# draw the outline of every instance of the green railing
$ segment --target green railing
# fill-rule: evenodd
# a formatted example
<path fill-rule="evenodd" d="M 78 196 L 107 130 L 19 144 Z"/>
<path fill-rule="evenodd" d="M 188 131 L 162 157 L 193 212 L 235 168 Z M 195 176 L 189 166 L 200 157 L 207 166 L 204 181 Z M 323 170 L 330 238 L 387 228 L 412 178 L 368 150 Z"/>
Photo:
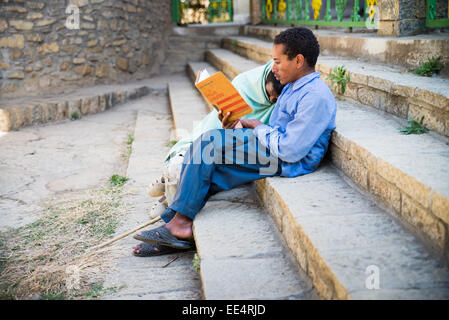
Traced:
<path fill-rule="evenodd" d="M 172 0 L 172 21 L 181 24 L 206 23 L 229 22 L 233 21 L 233 4 L 232 0 Z"/>
<path fill-rule="evenodd" d="M 208 20 L 210 23 L 219 22 L 228 22 L 233 21 L 233 5 L 232 0 L 211 0 L 208 7 L 208 14 L 209 12 Z"/>
<path fill-rule="evenodd" d="M 267 23 L 281 24 L 322 26 L 347 27 L 351 29 L 354 27 L 377 29 L 377 0 L 368 0 L 364 1 L 354 0 L 353 6 L 348 8 L 348 0 L 337 0 L 333 1 L 329 0 L 262 0 L 262 22 Z M 345 11 L 351 10 L 350 18 L 344 18 Z M 334 5 L 332 11 L 332 1 Z"/>
<path fill-rule="evenodd" d="M 440 1 L 434 0 L 427 0 L 426 9 L 426 27 L 449 27 L 449 1 L 444 0 Z"/>

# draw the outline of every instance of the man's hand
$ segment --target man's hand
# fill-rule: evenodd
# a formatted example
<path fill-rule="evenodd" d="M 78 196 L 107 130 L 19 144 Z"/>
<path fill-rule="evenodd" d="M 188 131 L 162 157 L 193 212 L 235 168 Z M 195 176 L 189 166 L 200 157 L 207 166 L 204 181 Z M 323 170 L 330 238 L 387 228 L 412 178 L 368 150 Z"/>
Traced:
<path fill-rule="evenodd" d="M 222 111 L 218 111 L 218 117 L 221 122 L 224 129 L 232 129 L 245 128 L 249 128 L 253 129 L 259 125 L 264 123 L 261 122 L 261 121 L 253 119 L 238 119 L 228 123 L 228 119 L 231 114 L 231 112 L 226 113 L 226 115 L 222 116 Z"/>
<path fill-rule="evenodd" d="M 227 114 L 223 116 L 221 109 L 218 113 L 218 117 L 219 119 L 222 123 L 222 127 L 225 129 L 234 129 L 243 128 L 243 127 L 240 122 L 240 119 L 235 120 L 231 122 L 228 122 L 228 119 L 231 114 L 231 112 L 225 113 Z"/>

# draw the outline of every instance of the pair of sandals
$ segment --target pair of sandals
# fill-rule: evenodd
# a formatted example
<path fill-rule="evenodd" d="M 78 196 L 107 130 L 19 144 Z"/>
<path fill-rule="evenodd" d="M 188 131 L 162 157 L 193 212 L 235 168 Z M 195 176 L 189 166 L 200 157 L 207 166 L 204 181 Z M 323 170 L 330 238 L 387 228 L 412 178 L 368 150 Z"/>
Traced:
<path fill-rule="evenodd" d="M 134 235 L 134 239 L 138 240 L 143 242 L 134 247 L 133 255 L 141 257 L 146 257 L 163 255 L 172 253 L 185 252 L 195 247 L 193 242 L 193 238 L 188 241 L 178 239 L 174 236 L 171 233 L 164 224 L 164 226 L 155 229 L 144 231 L 139 235 Z M 146 190 L 147 194 L 151 197 L 161 197 L 153 205 L 150 211 L 150 217 L 154 218 L 161 215 L 166 210 L 168 206 L 165 196 L 165 181 L 164 177 L 160 177 L 153 182 Z"/>
<path fill-rule="evenodd" d="M 134 256 L 145 257 L 163 255 L 171 253 L 185 252 L 195 247 L 194 243 L 193 238 L 186 240 L 178 239 L 169 231 L 165 225 L 161 226 L 161 227 L 146 231 L 144 231 L 139 235 L 134 235 L 133 238 L 142 242 L 140 245 L 139 252 L 137 253 L 135 252 L 137 248 L 135 246 Z"/>

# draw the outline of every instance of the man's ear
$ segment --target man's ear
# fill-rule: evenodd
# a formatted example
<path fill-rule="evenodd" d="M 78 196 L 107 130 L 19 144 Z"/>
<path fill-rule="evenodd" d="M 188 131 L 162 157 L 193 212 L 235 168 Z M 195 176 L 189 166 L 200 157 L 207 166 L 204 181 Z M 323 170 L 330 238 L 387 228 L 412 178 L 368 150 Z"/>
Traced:
<path fill-rule="evenodd" d="M 305 62 L 305 59 L 303 55 L 302 54 L 298 54 L 295 58 L 297 65 L 297 69 L 301 69 L 303 66 Z"/>

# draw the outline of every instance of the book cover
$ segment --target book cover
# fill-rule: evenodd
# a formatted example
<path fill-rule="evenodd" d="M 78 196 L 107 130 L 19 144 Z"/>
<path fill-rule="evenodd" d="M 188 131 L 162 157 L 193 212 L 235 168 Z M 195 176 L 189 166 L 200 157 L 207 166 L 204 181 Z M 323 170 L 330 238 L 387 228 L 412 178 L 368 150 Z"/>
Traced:
<path fill-rule="evenodd" d="M 195 85 L 205 98 L 214 106 L 224 114 L 231 111 L 231 114 L 228 121 L 233 121 L 243 116 L 252 112 L 252 108 L 248 105 L 235 88 L 222 72 L 218 72 L 210 76 L 208 74 L 206 68 L 198 73 Z"/>

